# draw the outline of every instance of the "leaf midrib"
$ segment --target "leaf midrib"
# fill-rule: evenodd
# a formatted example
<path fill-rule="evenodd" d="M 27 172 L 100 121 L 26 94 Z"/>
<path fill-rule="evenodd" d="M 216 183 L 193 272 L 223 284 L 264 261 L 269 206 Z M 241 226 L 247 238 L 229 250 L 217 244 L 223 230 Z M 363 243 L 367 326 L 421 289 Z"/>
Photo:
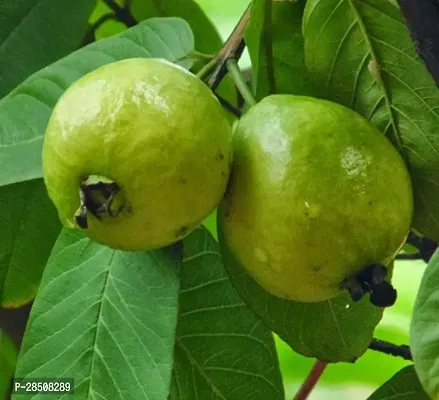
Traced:
<path fill-rule="evenodd" d="M 376 72 L 376 78 L 380 87 L 382 89 L 388 114 L 391 124 L 393 128 L 393 136 L 395 140 L 397 146 L 400 153 L 407 162 L 408 159 L 402 144 L 400 131 L 395 121 L 393 113 L 392 108 L 389 92 L 385 83 L 382 73 L 380 61 L 376 53 L 370 37 L 362 17 L 355 2 L 357 0 L 345 0 L 347 1 L 356 20 L 358 26 L 364 38 L 366 44 L 369 49 L 372 61 L 375 62 L 378 67 Z"/>
<path fill-rule="evenodd" d="M 191 364 L 196 367 L 201 376 L 205 379 L 208 384 L 212 389 L 222 400 L 227 400 L 224 396 L 215 385 L 212 381 L 205 373 L 201 366 L 198 363 L 193 357 L 188 349 L 185 347 L 180 338 L 176 337 L 176 342 L 178 345 L 186 355 L 188 358 Z"/>
<path fill-rule="evenodd" d="M 107 273 L 104 281 L 101 295 L 96 324 L 95 336 L 93 340 L 92 349 L 93 347 L 92 358 L 90 368 L 90 377 L 88 391 L 86 398 L 94 398 L 92 386 L 93 378 L 93 373 L 95 362 L 96 356 L 98 352 L 97 349 L 97 344 L 100 328 L 104 325 L 99 323 L 102 319 L 102 313 L 104 297 L 104 294 L 107 287 L 107 283 L 109 278 L 111 265 L 114 258 L 115 253 L 113 250 L 110 260 L 109 260 Z M 120 395 L 119 388 L 118 390 Z"/>

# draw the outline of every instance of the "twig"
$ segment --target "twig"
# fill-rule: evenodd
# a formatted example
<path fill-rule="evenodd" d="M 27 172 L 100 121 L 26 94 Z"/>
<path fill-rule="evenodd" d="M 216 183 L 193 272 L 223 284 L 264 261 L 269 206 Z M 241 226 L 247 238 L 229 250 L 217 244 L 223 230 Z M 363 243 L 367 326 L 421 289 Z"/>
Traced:
<path fill-rule="evenodd" d="M 317 360 L 313 366 L 310 372 L 298 392 L 292 400 L 306 400 L 318 382 L 328 364 L 328 363 L 318 360 Z"/>
<path fill-rule="evenodd" d="M 412 231 L 410 231 L 406 240 L 406 242 L 414 247 L 419 249 L 419 248 L 421 244 L 422 238 L 418 236 Z"/>
<path fill-rule="evenodd" d="M 231 104 L 225 99 L 217 93 L 215 91 L 214 93 L 215 95 L 218 99 L 224 108 L 225 108 L 232 113 L 237 117 L 240 118 L 242 114 L 241 110 L 240 110 Z"/>
<path fill-rule="evenodd" d="M 412 357 L 411 352 L 409 346 L 405 345 L 396 345 L 392 343 L 374 338 L 369 345 L 369 349 L 380 352 L 397 357 L 400 357 L 406 360 L 412 361 Z"/>
<path fill-rule="evenodd" d="M 438 244 L 434 241 L 426 237 L 421 237 L 412 232 L 411 230 L 406 240 L 406 243 L 409 244 L 418 249 L 417 256 L 413 256 L 413 258 L 409 258 L 408 255 L 404 255 L 400 254 L 395 257 L 397 259 L 421 259 L 428 263 L 438 247 Z"/>
<path fill-rule="evenodd" d="M 138 23 L 131 13 L 129 6 L 130 3 L 126 3 L 128 6 L 121 7 L 119 4 L 117 4 L 115 0 L 103 0 L 104 3 L 111 9 L 112 9 L 117 19 L 128 27 L 130 27 L 134 26 Z"/>
<path fill-rule="evenodd" d="M 82 42 L 81 43 L 81 47 L 85 46 L 95 41 L 96 39 L 95 35 L 98 28 L 103 25 L 106 21 L 111 20 L 117 20 L 116 16 L 115 14 L 111 12 L 103 15 L 99 18 L 91 25 L 90 26 L 86 33 Z"/>
<path fill-rule="evenodd" d="M 232 59 L 239 60 L 245 47 L 245 43 L 243 38 L 245 29 L 249 20 L 251 3 L 250 4 L 231 34 L 217 54 L 216 57 L 217 64 L 215 69 L 206 84 L 214 91 L 215 91 L 227 72 L 226 64 L 228 60 Z"/>

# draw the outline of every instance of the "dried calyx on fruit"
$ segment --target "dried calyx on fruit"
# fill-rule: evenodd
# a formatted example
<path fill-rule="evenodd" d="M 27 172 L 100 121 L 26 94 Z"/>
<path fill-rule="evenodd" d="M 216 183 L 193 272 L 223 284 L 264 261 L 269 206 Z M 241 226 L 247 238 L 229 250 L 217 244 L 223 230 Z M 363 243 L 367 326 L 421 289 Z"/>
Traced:
<path fill-rule="evenodd" d="M 62 222 L 68 228 L 82 228 L 91 239 L 117 249 L 145 251 L 166 246 L 182 239 L 194 229 L 217 207 L 227 186 L 231 162 L 231 128 L 223 108 L 207 85 L 190 72 L 177 65 L 162 59 L 133 58 L 111 63 L 96 69 L 73 83 L 60 98 L 54 109 L 47 127 L 43 150 L 43 172 L 48 194 L 57 208 Z"/>
<path fill-rule="evenodd" d="M 354 300 L 359 300 L 368 292 L 373 304 L 384 307 L 395 303 L 396 292 L 390 283 L 389 265 L 403 245 L 410 229 L 413 212 L 413 199 L 410 175 L 402 158 L 394 146 L 377 128 L 351 109 L 335 103 L 311 97 L 288 95 L 272 95 L 265 98 L 247 112 L 240 120 L 234 132 L 234 162 L 229 185 L 218 214 L 219 241 L 223 251 L 231 262 L 244 269 L 268 292 L 282 298 L 303 302 L 315 302 L 327 300 L 348 290 Z"/>

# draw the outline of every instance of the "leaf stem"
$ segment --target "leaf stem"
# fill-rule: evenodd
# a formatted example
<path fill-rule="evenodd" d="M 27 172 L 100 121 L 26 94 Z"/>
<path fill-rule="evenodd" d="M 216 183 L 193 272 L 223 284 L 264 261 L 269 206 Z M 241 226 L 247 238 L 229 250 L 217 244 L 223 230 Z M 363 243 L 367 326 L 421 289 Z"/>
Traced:
<path fill-rule="evenodd" d="M 237 61 L 233 59 L 229 59 L 226 64 L 228 71 L 238 90 L 244 99 L 250 106 L 254 106 L 257 102 L 256 102 L 255 98 L 247 85 L 238 65 Z"/>
<path fill-rule="evenodd" d="M 130 3 L 125 3 L 129 5 L 127 6 L 122 7 L 114 0 L 103 0 L 103 1 L 114 13 L 117 19 L 128 27 L 132 27 L 136 25 L 138 23 L 131 13 L 129 6 Z"/>
<path fill-rule="evenodd" d="M 292 400 L 306 400 L 318 382 L 328 364 L 327 362 L 316 360 L 316 361 L 306 379 L 302 385 L 298 392 Z"/>
<path fill-rule="evenodd" d="M 217 60 L 214 58 L 206 64 L 198 71 L 196 75 L 199 79 L 204 80 L 208 77 L 217 64 Z"/>
<path fill-rule="evenodd" d="M 369 345 L 369 349 L 380 352 L 397 357 L 400 357 L 406 360 L 412 361 L 412 355 L 409 346 L 405 345 L 396 345 L 392 343 L 374 338 Z"/>
<path fill-rule="evenodd" d="M 208 54 L 196 51 L 197 50 L 192 50 L 189 55 L 189 57 L 199 60 L 205 61 L 209 61 L 215 58 L 215 54 Z"/>
<path fill-rule="evenodd" d="M 249 20 L 251 3 L 250 3 L 235 28 L 220 50 L 216 55 L 217 65 L 207 83 L 210 88 L 214 91 L 217 88 L 227 72 L 226 64 L 228 60 L 232 59 L 239 60 L 245 47 L 244 36 L 244 32 Z"/>

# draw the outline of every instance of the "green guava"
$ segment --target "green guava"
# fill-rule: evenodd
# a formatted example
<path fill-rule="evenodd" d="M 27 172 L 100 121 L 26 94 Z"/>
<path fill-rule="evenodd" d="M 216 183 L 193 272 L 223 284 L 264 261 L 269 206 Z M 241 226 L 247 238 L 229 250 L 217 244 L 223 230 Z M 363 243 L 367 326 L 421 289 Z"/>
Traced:
<path fill-rule="evenodd" d="M 223 196 L 229 177 L 232 153 L 231 127 L 221 105 L 209 88 L 194 75 L 181 67 L 162 59 L 132 58 L 104 65 L 79 79 L 67 89 L 56 104 L 47 127 L 42 153 L 44 178 L 49 196 L 57 208 L 62 223 L 69 228 L 84 228 L 87 235 L 95 241 L 116 249 L 144 251 L 169 245 L 183 238 L 199 225 L 217 206 Z"/>
<path fill-rule="evenodd" d="M 374 126 L 354 111 L 335 103 L 310 97 L 287 95 L 272 95 L 265 98 L 247 112 L 236 125 L 233 135 L 234 156 L 229 185 L 218 211 L 218 238 L 223 249 L 232 255 L 233 262 L 244 269 L 268 292 L 279 297 L 300 302 L 314 302 L 327 300 L 344 292 L 343 282 L 354 277 L 371 264 L 388 265 L 403 245 L 410 229 L 413 212 L 413 201 L 411 179 L 403 159 L 388 139 Z"/>

